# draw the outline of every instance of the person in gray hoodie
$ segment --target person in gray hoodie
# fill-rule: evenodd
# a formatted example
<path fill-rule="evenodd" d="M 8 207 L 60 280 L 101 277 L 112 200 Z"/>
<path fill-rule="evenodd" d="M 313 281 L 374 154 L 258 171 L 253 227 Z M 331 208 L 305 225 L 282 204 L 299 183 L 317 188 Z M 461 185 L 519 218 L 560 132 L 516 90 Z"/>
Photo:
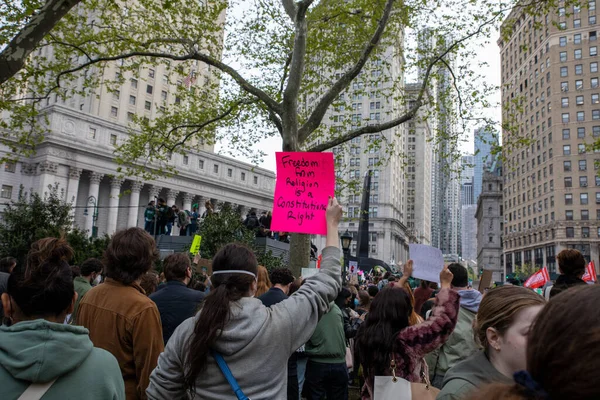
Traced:
<path fill-rule="evenodd" d="M 253 399 L 285 399 L 287 390 L 287 361 L 292 354 L 309 340 L 321 316 L 329 310 L 329 305 L 336 297 L 341 288 L 341 272 L 338 227 L 342 214 L 342 209 L 335 198 L 330 198 L 327 210 L 327 237 L 320 272 L 307 279 L 300 289 L 287 299 L 270 307 L 265 307 L 259 299 L 253 297 L 256 290 L 257 261 L 252 251 L 244 246 L 232 244 L 224 246 L 213 259 L 211 282 L 213 287 L 198 314 L 182 323 L 173 334 L 150 377 L 150 384 L 146 391 L 148 399 L 177 399 L 185 397 L 187 391 L 193 392 L 196 399 L 211 400 L 230 400 L 236 396 L 214 359 L 215 352 L 221 354 L 245 395 Z"/>
<path fill-rule="evenodd" d="M 27 267 L 17 268 L 9 277 L 6 293 L 2 293 L 2 301 L 9 325 L 0 326 L 0 400 L 13 400 L 21 398 L 32 399 L 37 397 L 23 394 L 31 387 L 44 387 L 43 400 L 83 399 L 90 400 L 125 400 L 125 388 L 117 360 L 107 351 L 94 347 L 90 339 L 88 329 L 62 323 L 73 310 L 77 295 L 74 289 L 71 269 L 65 259 L 71 259 L 73 252 L 64 239 L 46 238 L 34 243 L 32 248 L 39 248 L 44 260 L 40 264 L 28 262 Z"/>
<path fill-rule="evenodd" d="M 526 369 L 527 338 L 532 323 L 545 304 L 543 297 L 528 289 L 516 286 L 503 286 L 489 291 L 481 302 L 474 325 L 474 332 L 478 344 L 482 349 L 463 361 L 457 364 L 446 373 L 442 390 L 438 395 L 437 400 L 457 400 L 466 398 L 475 389 L 490 383 L 512 383 L 513 373 Z"/>
<path fill-rule="evenodd" d="M 427 355 L 426 358 L 429 368 L 431 382 L 434 387 L 441 389 L 444 377 L 447 371 L 459 362 L 467 358 L 477 351 L 477 346 L 474 339 L 472 325 L 479 307 L 482 297 L 481 293 L 472 289 L 468 289 L 468 273 L 465 267 L 457 263 L 452 263 L 447 267 L 453 273 L 452 288 L 458 292 L 460 299 L 460 305 L 457 324 L 454 331 L 443 345 L 435 351 Z"/>

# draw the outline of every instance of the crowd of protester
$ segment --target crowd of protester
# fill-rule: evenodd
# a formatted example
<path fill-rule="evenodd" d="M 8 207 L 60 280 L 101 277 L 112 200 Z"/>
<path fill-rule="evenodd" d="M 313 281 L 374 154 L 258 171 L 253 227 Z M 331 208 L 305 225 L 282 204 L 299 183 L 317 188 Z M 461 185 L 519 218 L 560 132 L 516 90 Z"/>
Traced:
<path fill-rule="evenodd" d="M 305 279 L 295 276 L 289 268 L 267 269 L 259 265 L 251 249 L 236 243 L 227 244 L 214 256 L 208 282 L 195 281 L 189 254 L 172 254 L 165 258 L 161 275 L 152 270 L 159 256 L 154 239 L 147 229 L 131 228 L 115 233 L 101 260 L 91 259 L 72 269 L 73 251 L 64 238 L 46 238 L 33 243 L 23 266 L 11 257 L 0 260 L 0 287 L 3 323 L 0 329 L 0 399 L 8 399 L 228 399 L 349 399 L 349 388 L 357 387 L 363 400 L 389 400 L 385 387 L 393 387 L 397 395 L 410 386 L 413 399 L 499 400 L 504 399 L 600 399 L 600 391 L 593 378 L 600 359 L 597 340 L 600 329 L 600 286 L 581 283 L 586 261 L 577 250 L 565 250 L 557 256 L 561 275 L 547 290 L 550 300 L 527 288 L 506 284 L 482 294 L 470 287 L 467 269 L 458 263 L 440 267 L 439 284 L 423 281 L 413 290 L 409 282 L 414 268 L 412 260 L 406 261 L 402 276 L 369 274 L 342 287 L 341 253 L 339 248 L 338 225 L 343 213 L 340 205 L 332 198 L 327 209 L 327 235 L 319 273 Z M 167 229 L 168 223 L 157 214 L 171 209 L 177 218 L 188 213 L 160 202 L 146 217 Z M 268 226 L 270 214 L 249 215 L 248 229 Z"/>

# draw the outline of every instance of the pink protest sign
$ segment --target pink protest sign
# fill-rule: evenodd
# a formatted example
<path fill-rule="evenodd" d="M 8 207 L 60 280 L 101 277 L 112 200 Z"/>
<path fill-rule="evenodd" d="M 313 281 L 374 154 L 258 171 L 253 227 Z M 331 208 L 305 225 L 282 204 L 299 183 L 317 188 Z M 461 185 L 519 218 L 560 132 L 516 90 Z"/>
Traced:
<path fill-rule="evenodd" d="M 332 153 L 284 152 L 277 152 L 276 156 L 277 166 L 277 177 L 271 227 L 272 231 L 295 232 L 300 233 L 325 235 L 327 231 L 325 216 L 329 197 L 334 195 L 335 187 L 334 158 Z"/>

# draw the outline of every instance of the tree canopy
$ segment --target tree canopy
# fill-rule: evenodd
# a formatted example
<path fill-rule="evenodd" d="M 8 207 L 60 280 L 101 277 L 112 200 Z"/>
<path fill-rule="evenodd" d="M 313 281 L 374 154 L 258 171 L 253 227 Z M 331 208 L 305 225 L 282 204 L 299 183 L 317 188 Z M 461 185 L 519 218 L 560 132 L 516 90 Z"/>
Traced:
<path fill-rule="evenodd" d="M 481 125 L 498 123 L 484 116 L 492 105 L 490 95 L 499 89 L 481 77 L 485 62 L 475 63 L 477 46 L 488 46 L 495 52 L 494 35 L 515 4 L 515 0 L 250 0 L 161 0 L 85 0 L 21 0 L 0 5 L 0 17 L 5 24 L 0 34 L 0 66 L 0 107 L 4 117 L 0 122 L 4 143 L 17 154 L 31 154 L 43 139 L 46 106 L 62 99 L 97 95 L 101 90 L 115 91 L 130 77 L 143 78 L 148 67 L 163 65 L 170 82 L 184 82 L 207 66 L 207 79 L 198 85 L 177 84 L 177 104 L 165 104 L 158 117 L 151 120 L 136 115 L 130 125 L 131 135 L 114 149 L 122 175 L 146 175 L 174 172 L 170 155 L 201 141 L 212 143 L 226 139 L 232 153 L 258 158 L 263 154 L 252 145 L 260 140 L 280 135 L 284 151 L 324 151 L 343 145 L 364 134 L 388 133 L 370 137 L 370 148 L 389 157 L 403 155 L 404 150 L 397 139 L 402 133 L 394 128 L 417 117 L 426 118 L 432 113 L 442 113 L 448 129 L 440 129 L 433 140 L 448 142 L 446 157 L 457 157 L 457 143 L 473 122 Z M 357 113 L 353 117 L 335 121 L 336 112 L 353 108 L 353 100 L 362 96 L 384 96 L 392 105 L 379 119 Z M 543 15 L 558 5 L 558 0 L 532 0 L 519 3 L 526 12 Z M 295 239 L 291 259 L 305 265 L 309 242 Z M 409 100 L 403 84 L 408 80 L 421 80 L 421 90 Z"/>

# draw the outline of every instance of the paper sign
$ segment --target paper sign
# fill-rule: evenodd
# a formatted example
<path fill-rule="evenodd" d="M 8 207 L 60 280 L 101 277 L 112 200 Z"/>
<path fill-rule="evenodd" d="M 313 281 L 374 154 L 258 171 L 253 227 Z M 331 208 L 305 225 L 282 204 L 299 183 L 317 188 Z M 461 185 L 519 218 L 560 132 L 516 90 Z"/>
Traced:
<path fill-rule="evenodd" d="M 349 261 L 349 270 L 350 274 L 356 274 L 358 271 L 358 262 L 356 261 Z"/>
<path fill-rule="evenodd" d="M 439 275 L 444 265 L 444 261 L 441 250 L 427 245 L 417 244 L 409 244 L 409 251 L 410 257 L 413 261 L 413 270 L 412 277 L 432 282 L 440 283 Z"/>
<path fill-rule="evenodd" d="M 316 268 L 302 268 L 301 272 L 302 274 L 302 278 L 306 279 L 307 278 L 311 276 L 313 276 L 319 273 L 320 270 Z"/>
<path fill-rule="evenodd" d="M 201 236 L 199 235 L 195 235 L 192 243 L 190 249 L 190 253 L 196 255 L 194 254 L 198 254 L 200 250 L 201 240 Z"/>
<path fill-rule="evenodd" d="M 277 166 L 277 177 L 271 227 L 272 231 L 292 232 L 323 235 L 327 234 L 326 213 L 329 196 L 334 196 L 335 184 L 335 177 L 333 153 L 285 152 L 277 152 L 276 156 Z"/>

